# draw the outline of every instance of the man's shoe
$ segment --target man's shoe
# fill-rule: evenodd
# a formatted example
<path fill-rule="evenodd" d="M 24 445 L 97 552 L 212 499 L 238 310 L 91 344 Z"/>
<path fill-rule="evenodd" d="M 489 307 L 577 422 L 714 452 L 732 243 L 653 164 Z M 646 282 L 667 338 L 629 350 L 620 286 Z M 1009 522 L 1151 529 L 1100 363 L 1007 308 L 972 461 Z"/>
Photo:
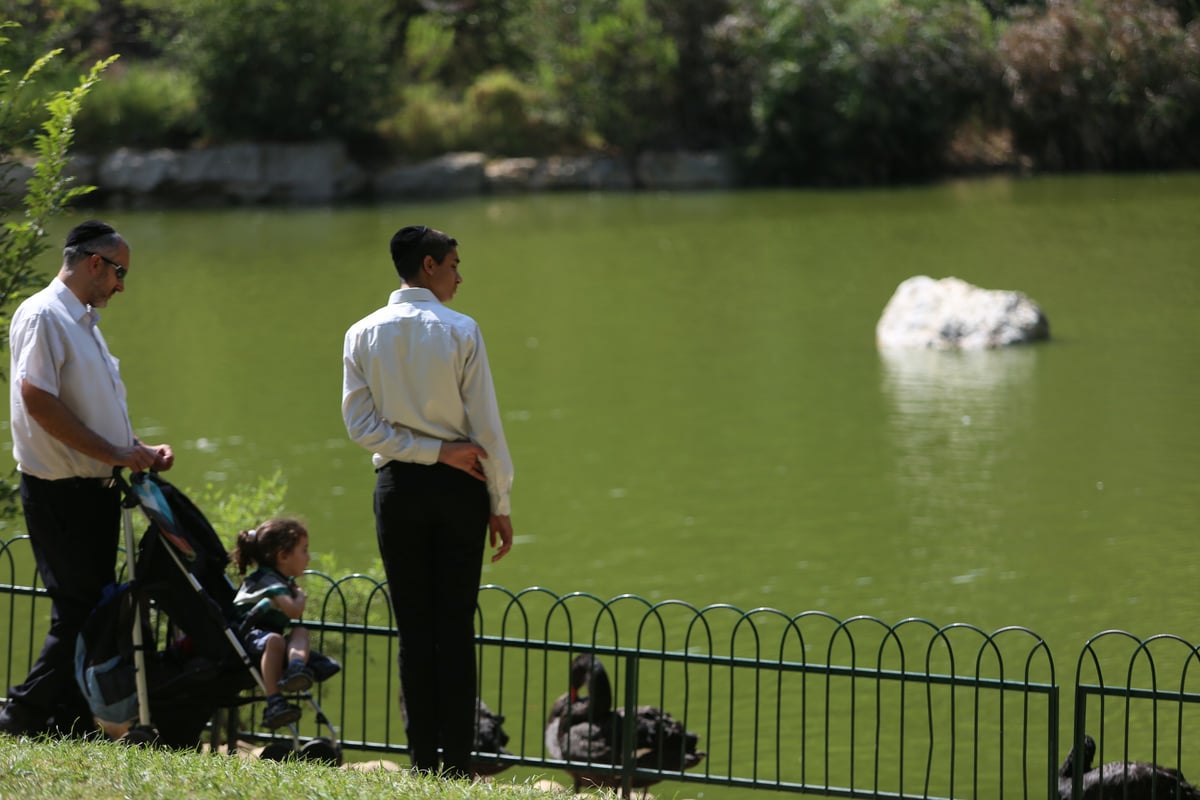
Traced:
<path fill-rule="evenodd" d="M 301 709 L 297 706 L 288 704 L 282 695 L 272 695 L 267 701 L 263 716 L 263 723 L 264 727 L 272 730 L 281 726 L 293 723 L 299 720 L 302 714 Z"/>
<path fill-rule="evenodd" d="M 307 691 L 313 684 L 313 676 L 304 663 L 298 660 L 293 660 L 277 683 L 278 687 L 281 692 L 293 693 Z"/>
<path fill-rule="evenodd" d="M 49 727 L 45 718 L 40 719 L 28 706 L 11 699 L 0 712 L 0 733 L 16 736 L 35 736 L 47 732 Z"/>

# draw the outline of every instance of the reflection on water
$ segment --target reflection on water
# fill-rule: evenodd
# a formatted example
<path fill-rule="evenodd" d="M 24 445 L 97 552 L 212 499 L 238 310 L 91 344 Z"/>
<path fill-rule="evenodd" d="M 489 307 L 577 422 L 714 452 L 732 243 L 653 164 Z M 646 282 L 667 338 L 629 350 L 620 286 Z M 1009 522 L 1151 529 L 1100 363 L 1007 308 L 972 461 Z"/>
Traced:
<path fill-rule="evenodd" d="M 995 504 L 996 475 L 1003 462 L 1015 455 L 1013 442 L 1030 424 L 1035 394 L 1033 387 L 1038 355 L 1036 346 L 978 351 L 946 351 L 922 349 L 881 349 L 883 395 L 889 403 L 888 430 L 896 451 L 895 479 L 901 490 L 913 529 L 944 529 L 949 511 L 964 519 L 963 511 L 974 507 L 974 527 L 991 527 L 978 513 Z M 985 496 L 991 494 L 990 503 L 982 503 Z"/>
<path fill-rule="evenodd" d="M 986 489 L 1013 426 L 1028 421 L 1034 394 L 1032 390 L 1037 354 L 1035 346 L 986 351 L 958 352 L 888 349 L 879 351 L 884 370 L 882 388 L 893 409 L 889 417 L 889 428 L 899 454 L 897 477 L 908 486 L 921 489 L 920 497 L 933 505 L 950 507 L 963 502 L 963 492 Z"/>
<path fill-rule="evenodd" d="M 1037 347 L 1024 347 L 989 351 L 881 350 L 882 392 L 890 408 L 887 427 L 895 454 L 894 478 L 899 504 L 907 518 L 906 559 L 913 582 L 924 587 L 928 597 L 941 596 L 948 615 L 961 599 L 956 588 L 990 579 L 1008 583 L 1016 576 L 999 543 L 1008 539 L 1003 510 L 1008 500 L 1005 481 L 1006 463 L 1023 461 L 1023 435 L 1028 433 L 1034 409 Z M 957 520 L 957 525 L 947 530 L 947 520 Z"/>

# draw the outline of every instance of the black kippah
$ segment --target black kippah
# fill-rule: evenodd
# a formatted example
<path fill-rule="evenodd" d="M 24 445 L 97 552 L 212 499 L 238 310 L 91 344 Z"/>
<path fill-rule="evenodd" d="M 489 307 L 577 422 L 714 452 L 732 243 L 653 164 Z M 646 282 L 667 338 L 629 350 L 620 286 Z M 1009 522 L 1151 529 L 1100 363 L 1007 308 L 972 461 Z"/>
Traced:
<path fill-rule="evenodd" d="M 390 242 L 390 252 L 394 263 L 398 263 L 398 259 L 407 257 L 412 250 L 417 247 L 425 235 L 430 229 L 426 226 L 411 225 L 400 229 L 393 236 Z"/>
<path fill-rule="evenodd" d="M 117 233 L 111 225 L 98 220 L 89 220 L 74 227 L 67 235 L 65 247 L 75 247 L 98 238 Z"/>
<path fill-rule="evenodd" d="M 428 226 L 420 225 L 411 225 L 403 228 L 397 233 L 395 239 L 408 245 L 415 245 L 419 243 L 429 229 Z"/>

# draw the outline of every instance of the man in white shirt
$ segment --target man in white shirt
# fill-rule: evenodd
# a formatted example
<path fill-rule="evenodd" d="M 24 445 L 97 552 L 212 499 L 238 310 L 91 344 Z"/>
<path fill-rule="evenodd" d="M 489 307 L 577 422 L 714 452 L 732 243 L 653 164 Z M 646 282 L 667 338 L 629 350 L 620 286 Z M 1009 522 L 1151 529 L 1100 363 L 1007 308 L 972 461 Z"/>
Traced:
<path fill-rule="evenodd" d="M 474 736 L 475 690 L 474 621 L 486 530 L 498 561 L 512 546 L 509 494 L 514 471 L 502 428 L 484 342 L 474 319 L 447 308 L 461 281 L 457 240 L 427 226 L 407 226 L 394 234 L 389 248 L 401 285 L 385 306 L 351 326 L 344 339 L 342 414 L 350 438 L 370 452 L 377 472 L 374 503 L 378 539 L 399 632 L 399 667 L 408 746 L 414 770 L 454 777 L 468 777 Z"/>
<path fill-rule="evenodd" d="M 130 246 L 110 225 L 91 219 L 68 232 L 60 271 L 46 288 L 25 300 L 14 313 L 10 327 L 10 423 L 24 515 L 38 572 L 52 600 L 51 624 L 41 654 L 23 683 L 8 690 L 9 702 L 0 713 L 0 732 L 21 736 L 49 731 L 84 733 L 93 718 L 73 676 L 77 633 L 99 600 L 103 586 L 114 581 L 119 534 L 120 498 L 113 479 L 113 466 L 164 471 L 174 463 L 170 445 L 145 445 L 136 438 L 131 426 L 119 367 L 97 325 L 99 313 L 118 292 L 123 292 L 130 265 Z"/>

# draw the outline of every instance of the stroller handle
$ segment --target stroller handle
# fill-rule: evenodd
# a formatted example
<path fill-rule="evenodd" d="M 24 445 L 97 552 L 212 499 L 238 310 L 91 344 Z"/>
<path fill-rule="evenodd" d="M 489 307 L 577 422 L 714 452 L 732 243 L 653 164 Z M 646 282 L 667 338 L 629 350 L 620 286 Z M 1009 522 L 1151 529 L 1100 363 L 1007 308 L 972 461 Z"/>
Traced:
<path fill-rule="evenodd" d="M 137 506 L 138 502 L 130 484 L 123 475 L 123 467 L 119 465 L 113 467 L 112 474 L 112 480 L 114 485 L 120 489 L 122 497 L 122 506 L 127 509 L 131 509 Z"/>
<path fill-rule="evenodd" d="M 122 474 L 125 467 L 121 465 L 115 465 L 112 470 L 112 479 L 116 485 L 125 488 L 130 484 L 124 478 Z M 156 472 L 155 470 L 131 471 L 131 480 L 138 482 L 146 475 L 152 472 Z"/>
<path fill-rule="evenodd" d="M 140 483 L 146 473 L 132 472 L 128 481 L 123 474 L 124 467 L 119 465 L 112 468 L 112 483 L 121 491 L 123 507 L 129 509 L 136 508 L 140 503 L 137 495 L 130 481 Z"/>
<path fill-rule="evenodd" d="M 140 502 L 138 495 L 132 484 L 141 484 L 150 473 L 146 471 L 137 471 L 131 472 L 128 481 L 123 474 L 125 467 L 118 465 L 113 467 L 112 474 L 112 485 L 120 489 L 123 497 L 122 506 L 128 508 L 136 508 Z"/>
<path fill-rule="evenodd" d="M 113 481 L 122 493 L 122 507 L 127 513 L 140 506 L 161 536 L 168 540 L 185 560 L 191 561 L 196 558 L 195 550 L 185 535 L 179 532 L 176 521 L 166 500 L 151 478 L 152 471 L 138 471 L 132 472 L 128 481 L 122 475 L 123 467 L 118 465 L 113 468 Z M 131 518 L 127 517 L 128 522 L 131 526 Z"/>

